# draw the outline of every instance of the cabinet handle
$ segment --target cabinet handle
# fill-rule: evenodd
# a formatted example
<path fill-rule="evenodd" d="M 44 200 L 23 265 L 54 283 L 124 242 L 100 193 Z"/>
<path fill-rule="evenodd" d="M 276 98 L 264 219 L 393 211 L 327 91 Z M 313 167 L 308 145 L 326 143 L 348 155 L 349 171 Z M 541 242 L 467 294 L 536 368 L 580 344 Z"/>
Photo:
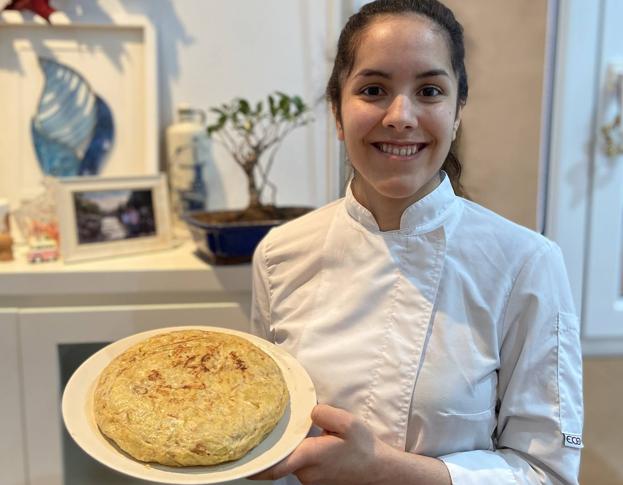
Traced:
<path fill-rule="evenodd" d="M 609 90 L 615 89 L 616 91 L 618 113 L 612 122 L 602 126 L 601 131 L 604 137 L 605 143 L 605 151 L 608 157 L 614 157 L 623 154 L 623 127 L 622 123 L 623 107 L 623 63 L 610 64 L 609 71 L 609 83 L 608 81 Z"/>

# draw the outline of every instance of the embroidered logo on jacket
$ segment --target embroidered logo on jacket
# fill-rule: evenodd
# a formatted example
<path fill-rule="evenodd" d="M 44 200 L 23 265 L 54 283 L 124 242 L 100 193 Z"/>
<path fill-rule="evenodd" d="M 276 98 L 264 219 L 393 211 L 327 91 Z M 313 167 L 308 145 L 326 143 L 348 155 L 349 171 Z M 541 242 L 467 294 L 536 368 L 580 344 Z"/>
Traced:
<path fill-rule="evenodd" d="M 574 448 L 583 448 L 583 443 L 581 435 L 565 433 L 563 433 L 563 440 L 564 446 Z"/>

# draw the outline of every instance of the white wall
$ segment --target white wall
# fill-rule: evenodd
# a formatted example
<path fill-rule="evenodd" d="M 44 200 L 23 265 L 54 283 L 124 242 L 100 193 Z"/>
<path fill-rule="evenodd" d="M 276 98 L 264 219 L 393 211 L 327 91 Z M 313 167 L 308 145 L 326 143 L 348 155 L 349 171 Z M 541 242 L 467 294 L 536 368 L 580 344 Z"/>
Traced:
<path fill-rule="evenodd" d="M 167 0 L 55 0 L 54 5 L 75 22 L 112 22 L 118 18 L 137 16 L 146 17 L 157 32 L 159 135 L 173 119 L 174 107 L 182 102 L 204 109 L 241 95 L 256 101 L 275 89 L 302 96 L 310 103 L 321 99 L 329 71 L 338 34 L 346 14 L 364 2 L 359 0 Z M 506 0 L 498 7 L 492 7 L 486 0 L 471 0 L 469 7 L 457 0 L 447 0 L 466 27 L 470 81 L 470 100 L 464 116 L 464 147 L 465 185 L 474 200 L 524 225 L 536 227 L 541 109 L 547 1 L 531 0 L 525 5 Z M 323 101 L 315 109 L 316 123 L 290 134 L 278 155 L 270 177 L 279 187 L 278 204 L 321 205 L 337 197 L 341 187 L 337 164 L 337 145 L 326 106 Z M 220 147 L 216 147 L 209 185 L 211 208 L 236 208 L 246 205 L 247 197 L 243 173 Z"/>
<path fill-rule="evenodd" d="M 332 0 L 226 0 L 135 0 L 131 2 L 116 0 L 55 0 L 54 5 L 74 22 L 111 21 L 132 16 L 146 17 L 156 29 L 158 58 L 159 127 L 162 138 L 164 129 L 173 119 L 175 105 L 184 102 L 202 110 L 240 96 L 258 101 L 274 89 L 301 95 L 310 105 L 322 97 L 332 53 L 327 40 L 333 38 L 329 27 L 336 21 L 333 10 L 338 11 Z M 321 205 L 337 195 L 337 182 L 327 168 L 336 169 L 326 150 L 335 150 L 327 145 L 327 115 L 325 102 L 315 106 L 315 123 L 292 133 L 286 140 L 277 156 L 270 176 L 279 188 L 277 199 L 278 204 Z M 245 176 L 224 150 L 215 146 L 214 153 L 215 167 L 209 184 L 211 209 L 243 207 L 247 203 Z"/>
<path fill-rule="evenodd" d="M 463 116 L 463 133 L 461 150 L 464 168 L 464 184 L 470 196 L 477 202 L 518 223 L 534 229 L 540 229 L 538 213 L 543 209 L 538 207 L 540 167 L 541 124 L 545 60 L 548 1 L 540 0 L 498 0 L 494 2 L 487 0 L 446 0 L 446 4 L 452 8 L 465 29 L 466 59 L 470 87 L 469 98 Z"/>

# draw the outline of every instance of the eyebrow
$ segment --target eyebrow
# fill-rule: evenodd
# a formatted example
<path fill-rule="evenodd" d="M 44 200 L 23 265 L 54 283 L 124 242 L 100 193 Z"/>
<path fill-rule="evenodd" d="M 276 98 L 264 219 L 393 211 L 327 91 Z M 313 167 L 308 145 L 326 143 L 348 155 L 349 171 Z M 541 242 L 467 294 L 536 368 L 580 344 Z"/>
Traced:
<path fill-rule="evenodd" d="M 388 73 L 380 70 L 370 69 L 364 69 L 357 73 L 355 77 L 368 77 L 377 76 L 388 79 L 391 79 L 391 75 Z M 414 77 L 417 79 L 439 76 L 444 76 L 449 77 L 449 74 L 443 69 L 433 69 L 418 74 Z"/>

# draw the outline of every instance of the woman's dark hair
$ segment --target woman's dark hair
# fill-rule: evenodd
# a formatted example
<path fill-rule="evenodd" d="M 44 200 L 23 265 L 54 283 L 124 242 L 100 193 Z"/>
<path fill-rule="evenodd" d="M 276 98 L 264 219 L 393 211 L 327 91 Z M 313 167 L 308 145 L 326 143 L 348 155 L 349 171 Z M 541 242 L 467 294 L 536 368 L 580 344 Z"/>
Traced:
<path fill-rule="evenodd" d="M 363 6 L 360 11 L 349 18 L 339 37 L 337 52 L 332 72 L 326 88 L 326 96 L 333 108 L 338 122 L 341 122 L 341 108 L 342 88 L 345 80 L 353 69 L 357 49 L 366 30 L 377 17 L 407 13 L 413 13 L 426 17 L 436 24 L 445 35 L 448 41 L 452 67 L 458 83 L 457 109 L 466 104 L 468 93 L 468 83 L 465 65 L 465 52 L 462 26 L 456 19 L 451 10 L 437 0 L 377 0 Z M 460 195 L 466 194 L 460 182 L 460 177 L 462 169 L 460 162 L 456 155 L 456 145 L 461 136 L 457 136 L 451 147 L 442 167 L 448 174 L 456 193 Z"/>

